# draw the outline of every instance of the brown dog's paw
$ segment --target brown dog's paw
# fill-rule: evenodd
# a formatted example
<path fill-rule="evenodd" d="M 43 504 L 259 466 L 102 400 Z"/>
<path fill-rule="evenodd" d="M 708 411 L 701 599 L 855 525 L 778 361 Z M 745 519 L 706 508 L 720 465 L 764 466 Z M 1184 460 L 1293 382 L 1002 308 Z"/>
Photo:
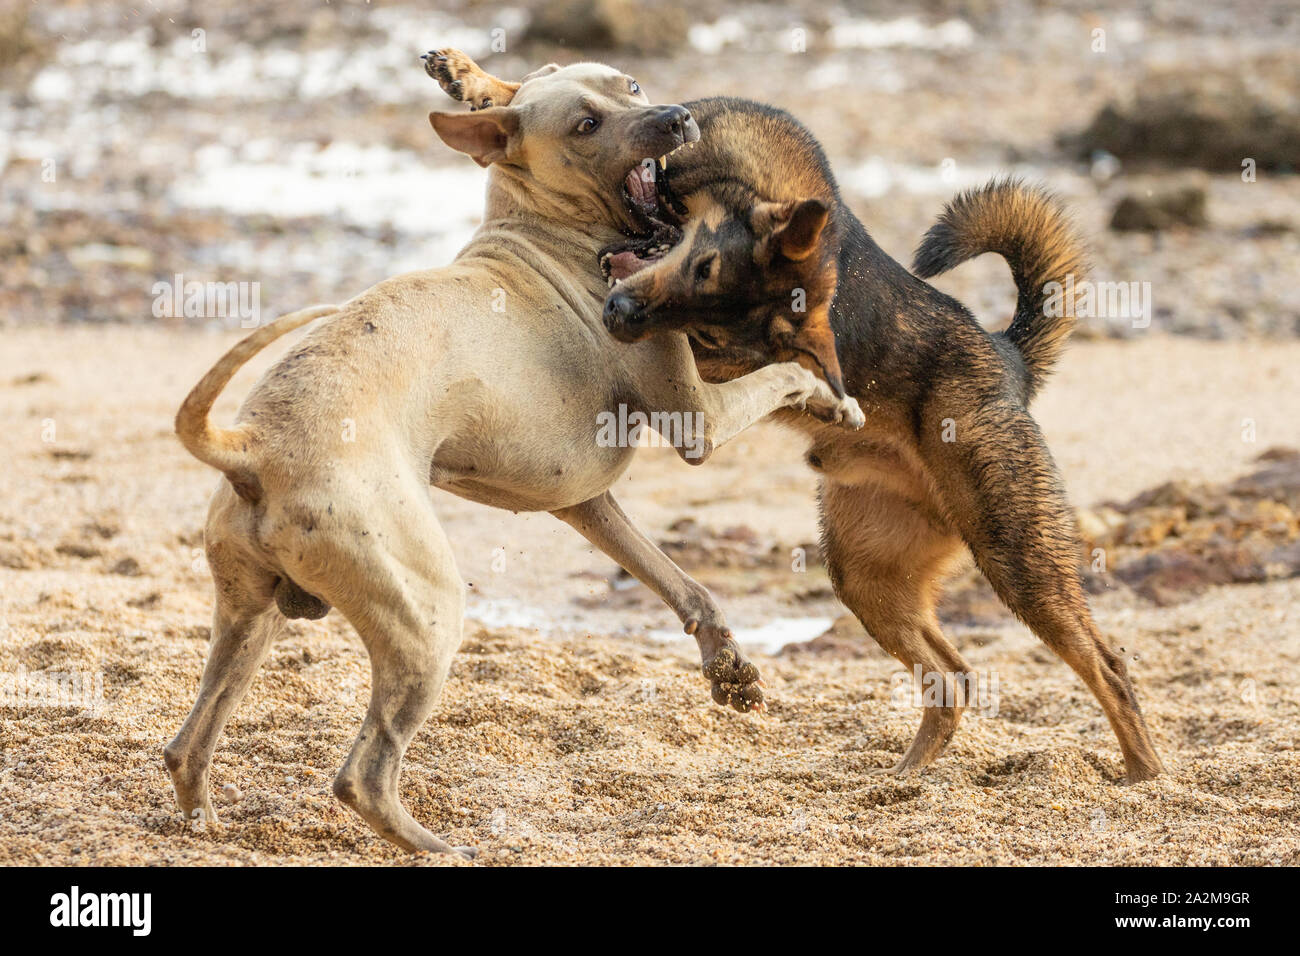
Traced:
<path fill-rule="evenodd" d="M 447 94 L 456 100 L 469 103 L 471 110 L 483 109 L 493 105 L 490 83 L 484 82 L 487 78 L 472 59 L 453 47 L 430 51 L 422 56 L 427 74 L 436 81 Z"/>
<path fill-rule="evenodd" d="M 741 713 L 766 709 L 758 668 L 743 656 L 729 629 L 723 628 L 716 631 L 717 650 L 710 655 L 706 650 L 702 668 L 705 677 L 711 681 L 711 694 L 714 701 L 723 706 L 729 706 Z M 697 640 L 702 637 L 701 646 L 705 647 L 711 635 L 696 633 Z"/>

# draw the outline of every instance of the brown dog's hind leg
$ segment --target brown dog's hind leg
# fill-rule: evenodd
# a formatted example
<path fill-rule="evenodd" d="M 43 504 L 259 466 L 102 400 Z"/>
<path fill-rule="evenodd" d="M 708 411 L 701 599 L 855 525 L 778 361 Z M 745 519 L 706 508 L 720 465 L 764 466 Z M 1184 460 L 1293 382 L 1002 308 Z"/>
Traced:
<path fill-rule="evenodd" d="M 711 695 L 716 703 L 744 712 L 764 708 L 758 668 L 745 658 L 727 626 L 722 612 L 706 589 L 687 575 L 632 523 L 608 491 L 600 496 L 579 505 L 553 512 L 650 588 L 676 613 L 699 646 L 704 674 L 711 684 Z"/>
<path fill-rule="evenodd" d="M 1082 546 L 1053 461 L 1034 420 L 1022 409 L 990 403 L 974 414 L 955 420 L 955 441 L 945 442 L 936 437 L 923 448 L 952 516 L 985 576 L 1008 608 L 1077 672 L 1096 697 L 1119 740 L 1130 783 L 1154 777 L 1163 770 L 1122 660 L 1109 648 L 1093 622 L 1079 572 Z"/>
<path fill-rule="evenodd" d="M 924 701 L 921 724 L 913 741 L 892 771 L 899 775 L 921 770 L 941 754 L 957 729 L 966 702 L 962 689 L 974 672 L 940 630 L 934 608 L 939 583 L 961 551 L 961 539 L 936 527 L 908 502 L 893 493 L 872 485 L 847 485 L 828 481 L 822 486 L 823 542 L 829 574 L 838 597 L 858 618 L 883 649 L 906 667 L 914 681 L 919 672 Z M 942 687 L 936 702 L 923 692 L 928 688 Z"/>
<path fill-rule="evenodd" d="M 209 770 L 216 743 L 233 710 L 245 696 L 284 619 L 270 603 L 276 575 L 245 562 L 245 558 L 218 543 L 208 547 L 208 556 L 216 587 L 216 601 L 209 654 L 195 702 L 183 726 L 164 750 L 164 760 L 173 782 L 178 808 L 195 827 L 217 823 L 210 799 Z"/>

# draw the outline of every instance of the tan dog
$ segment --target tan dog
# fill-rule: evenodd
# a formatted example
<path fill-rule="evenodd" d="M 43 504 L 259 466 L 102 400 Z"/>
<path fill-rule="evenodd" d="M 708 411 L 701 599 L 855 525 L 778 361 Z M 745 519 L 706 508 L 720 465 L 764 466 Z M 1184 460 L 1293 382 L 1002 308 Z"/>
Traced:
<path fill-rule="evenodd" d="M 443 141 L 491 168 L 484 225 L 450 266 L 386 280 L 337 309 L 325 306 L 288 315 L 237 344 L 194 389 L 177 415 L 177 432 L 188 451 L 225 474 L 209 508 L 205 542 L 216 589 L 212 643 L 196 704 L 164 755 L 181 809 L 188 816 L 214 823 L 208 775 L 216 740 L 289 614 L 317 617 L 334 605 L 354 624 L 371 657 L 374 689 L 362 729 L 334 784 L 334 792 L 383 836 L 410 851 L 459 852 L 415 821 L 398 802 L 397 781 L 402 755 L 435 704 L 462 634 L 464 585 L 430 502 L 430 484 L 493 507 L 555 513 L 660 595 L 697 639 L 714 699 L 743 710 L 762 705 L 756 669 L 742 657 L 715 602 L 632 525 L 607 491 L 629 464 L 634 449 L 598 443 L 597 416 L 624 403 L 631 411 L 700 413 L 703 433 L 678 453 L 694 464 L 748 425 L 780 408 L 806 408 L 824 419 L 861 427 L 861 411 L 795 363 L 777 364 L 723 385 L 701 380 L 685 337 L 670 336 L 616 349 L 601 320 L 605 283 L 593 266 L 599 249 L 639 225 L 635 203 L 617 201 L 644 165 L 699 136 L 692 117 L 680 106 L 651 106 L 630 77 L 604 65 L 548 68 L 519 86 L 511 105 L 462 114 L 431 113 L 430 120 Z M 212 403 L 238 367 L 274 338 L 325 314 L 331 316 L 266 374 L 245 401 L 234 428 L 216 428 L 207 419 Z"/>

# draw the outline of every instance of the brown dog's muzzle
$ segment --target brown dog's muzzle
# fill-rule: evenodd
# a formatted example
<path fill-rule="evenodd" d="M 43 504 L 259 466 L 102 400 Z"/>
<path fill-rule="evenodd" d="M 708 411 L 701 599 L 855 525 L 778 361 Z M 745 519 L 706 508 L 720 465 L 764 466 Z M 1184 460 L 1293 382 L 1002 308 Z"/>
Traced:
<path fill-rule="evenodd" d="M 604 323 L 607 329 L 616 340 L 627 343 L 639 341 L 650 332 L 649 316 L 641 303 L 625 292 L 615 291 L 607 297 L 603 312 Z"/>

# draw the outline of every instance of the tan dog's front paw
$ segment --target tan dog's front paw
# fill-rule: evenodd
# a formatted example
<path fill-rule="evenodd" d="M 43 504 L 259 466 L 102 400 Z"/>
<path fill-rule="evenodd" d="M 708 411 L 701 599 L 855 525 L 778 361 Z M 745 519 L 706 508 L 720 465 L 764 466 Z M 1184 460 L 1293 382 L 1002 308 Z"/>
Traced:
<path fill-rule="evenodd" d="M 729 706 L 741 713 L 766 709 L 758 668 L 743 656 L 729 629 L 704 626 L 693 632 L 688 624 L 688 633 L 693 633 L 701 645 L 703 674 L 711 681 L 711 694 L 714 701 L 723 706 Z"/>
<path fill-rule="evenodd" d="M 834 395 L 830 388 L 822 383 L 823 387 L 806 402 L 806 411 L 823 422 L 840 425 L 849 430 L 861 429 L 865 424 L 865 416 L 856 400 L 850 396 L 840 398 Z"/>
<path fill-rule="evenodd" d="M 483 72 L 471 58 L 453 47 L 430 51 L 422 56 L 427 74 L 436 81 L 445 92 L 454 99 L 468 103 L 473 111 L 494 105 L 495 82 L 493 78 Z"/>

